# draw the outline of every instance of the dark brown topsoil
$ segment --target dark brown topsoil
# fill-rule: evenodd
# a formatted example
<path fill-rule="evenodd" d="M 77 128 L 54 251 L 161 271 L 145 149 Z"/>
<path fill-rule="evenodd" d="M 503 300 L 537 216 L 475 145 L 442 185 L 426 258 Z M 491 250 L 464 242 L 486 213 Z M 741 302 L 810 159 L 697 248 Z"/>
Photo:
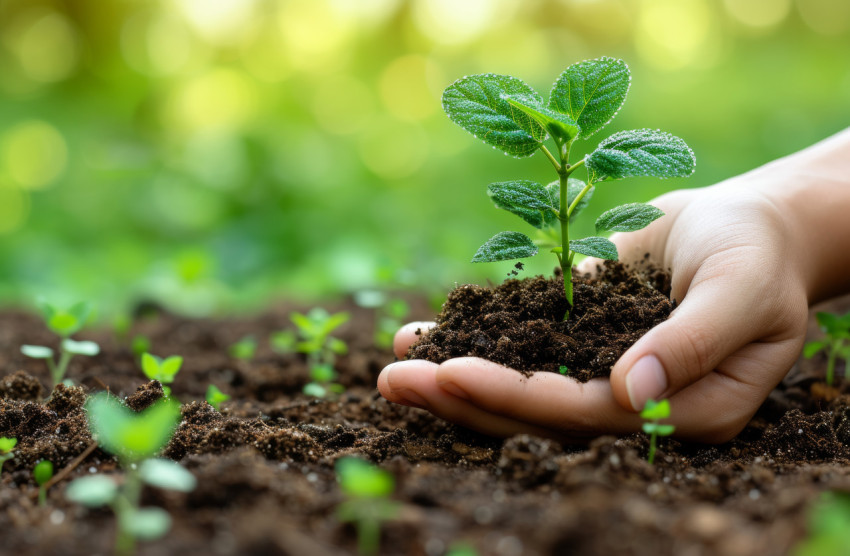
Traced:
<path fill-rule="evenodd" d="M 408 358 L 429 360 L 438 363 L 456 357 L 470 356 L 481 357 L 526 373 L 542 371 L 559 372 L 564 365 L 570 376 L 584 383 L 591 378 L 609 375 L 612 366 L 626 350 L 651 328 L 668 317 L 672 310 L 669 274 L 644 264 L 633 272 L 621 263 L 607 261 L 596 277 L 573 275 L 574 307 L 568 321 L 563 318 L 567 310 L 563 279 L 559 272 L 552 278 L 537 277 L 520 280 L 511 279 L 492 289 L 474 285 L 459 286 L 451 292 L 436 320 L 437 326 L 426 333 L 409 349 Z"/>
<path fill-rule="evenodd" d="M 824 359 L 800 361 L 737 439 L 722 446 L 704 446 L 663 439 L 655 466 L 646 464 L 647 440 L 644 435 L 599 438 L 588 447 L 564 447 L 554 441 L 523 435 L 499 441 L 445 423 L 421 410 L 386 403 L 373 388 L 378 371 L 393 359 L 389 352 L 372 347 L 373 312 L 352 307 L 353 319 L 339 332 L 352 349 L 337 365 L 347 391 L 335 400 L 310 400 L 300 393 L 308 373 L 301 356 L 274 354 L 264 341 L 251 362 L 231 360 L 226 348 L 249 333 L 260 339 L 288 325 L 288 306 L 252 319 L 212 321 L 189 320 L 163 315 L 137 321 L 132 332 L 150 335 L 156 355 L 184 354 L 186 361 L 173 386 L 173 394 L 183 402 L 183 418 L 164 455 L 179 461 L 198 478 L 198 487 L 188 495 L 146 488 L 142 503 L 166 508 L 174 518 L 173 530 L 164 539 L 140 544 L 139 554 L 226 555 L 280 554 L 303 555 L 353 554 L 357 543 L 354 528 L 335 519 L 335 508 L 343 499 L 334 478 L 334 461 L 345 454 L 366 458 L 394 474 L 398 483 L 394 497 L 402 506 L 396 518 L 382 526 L 382 554 L 441 556 L 458 541 L 468 543 L 482 555 L 510 556 L 559 554 L 720 555 L 784 554 L 804 536 L 807 511 L 825 489 L 850 489 L 850 399 L 846 382 L 834 391 L 823 388 Z M 0 378 L 0 420 L 0 435 L 18 438 L 15 457 L 5 462 L 0 479 L 0 533 L 3 555 L 109 555 L 114 539 L 115 518 L 108 510 L 87 510 L 64 499 L 69 480 L 99 472 L 121 477 L 116 461 L 93 444 L 82 406 L 86 393 L 107 387 L 140 410 L 162 395 L 159 383 L 147 383 L 125 344 L 106 331 L 78 335 L 102 343 L 102 355 L 75 358 L 67 375 L 82 386 L 57 388 L 49 402 L 42 401 L 47 374 L 42 362 L 24 358 L 19 351 L 21 343 L 53 344 L 39 320 L 21 313 L 0 313 Z M 54 461 L 59 480 L 50 488 L 47 506 L 38 508 L 31 467 L 41 457 Z M 210 381 L 234 397 L 217 412 L 200 400 Z M 428 318 L 428 312 L 420 307 L 411 318 Z M 829 308 L 847 311 L 850 301 Z"/>

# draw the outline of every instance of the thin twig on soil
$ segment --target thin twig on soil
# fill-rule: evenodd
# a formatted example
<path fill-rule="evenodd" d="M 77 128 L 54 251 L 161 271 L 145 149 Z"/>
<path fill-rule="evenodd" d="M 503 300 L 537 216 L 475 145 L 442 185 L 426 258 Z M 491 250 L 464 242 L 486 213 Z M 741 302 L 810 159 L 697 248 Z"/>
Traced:
<path fill-rule="evenodd" d="M 93 441 L 87 448 L 59 472 L 52 477 L 43 487 L 46 490 L 48 490 L 57 483 L 63 480 L 77 467 L 97 449 L 98 443 Z M 38 494 L 36 491 L 35 495 L 31 495 L 31 498 L 37 498 Z"/>

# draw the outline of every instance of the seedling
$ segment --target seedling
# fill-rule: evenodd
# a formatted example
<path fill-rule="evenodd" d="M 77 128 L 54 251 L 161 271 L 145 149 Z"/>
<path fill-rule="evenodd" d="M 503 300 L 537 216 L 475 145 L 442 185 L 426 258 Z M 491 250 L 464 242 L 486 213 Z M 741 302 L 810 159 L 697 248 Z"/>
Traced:
<path fill-rule="evenodd" d="M 6 461 L 14 457 L 13 451 L 17 443 L 17 439 L 15 438 L 0 437 L 0 472 L 2 472 L 2 468 L 5 462 Z"/>
<path fill-rule="evenodd" d="M 826 350 L 827 358 L 826 383 L 831 386 L 834 381 L 836 359 L 841 356 L 845 361 L 845 379 L 850 368 L 850 346 L 847 342 L 850 338 L 850 313 L 840 316 L 824 312 L 817 312 L 816 318 L 821 330 L 826 334 L 826 339 L 806 343 L 803 352 L 805 358 L 809 359 L 822 350 Z"/>
<path fill-rule="evenodd" d="M 377 554 L 380 544 L 380 529 L 382 522 L 396 518 L 400 505 L 388 498 L 394 492 L 395 484 L 393 476 L 388 472 L 376 467 L 365 461 L 354 457 L 344 457 L 336 461 L 337 479 L 343 492 L 349 498 L 337 507 L 337 518 L 342 522 L 354 522 L 357 531 L 358 543 L 358 553 L 362 556 Z"/>
<path fill-rule="evenodd" d="M 159 380 L 163 385 L 163 392 L 165 396 L 171 396 L 171 388 L 166 384 L 172 384 L 183 363 L 183 358 L 180 356 L 173 356 L 163 359 L 148 353 L 144 353 L 141 358 L 141 364 L 144 374 L 151 380 Z"/>
<path fill-rule="evenodd" d="M 594 151 L 576 162 L 569 161 L 574 140 L 589 138 L 610 122 L 624 103 L 631 81 L 629 67 L 621 60 L 605 57 L 577 63 L 568 67 L 555 82 L 546 105 L 540 94 L 519 79 L 506 75 L 484 74 L 462 77 L 443 92 L 443 108 L 454 122 L 496 149 L 516 158 L 528 157 L 541 150 L 553 167 L 559 179 L 545 186 L 530 180 L 516 180 L 489 184 L 488 194 L 497 207 L 517 215 L 538 230 L 537 241 L 519 232 L 500 232 L 481 245 L 471 262 L 489 262 L 518 259 L 535 255 L 540 247 L 549 248 L 557 257 L 563 274 L 565 297 L 569 307 L 565 315 L 566 320 L 573 305 L 572 264 L 576 253 L 616 261 L 618 257 L 616 246 L 609 240 L 599 235 L 578 239 L 571 238 L 569 226 L 590 201 L 596 184 L 634 176 L 675 177 L 692 175 L 695 167 L 695 155 L 682 139 L 658 130 L 644 129 L 617 132 L 601 142 Z M 596 219 L 596 233 L 640 230 L 664 214 L 660 209 L 644 203 L 629 203 L 609 210 Z M 574 171 L 585 166 L 586 180 L 571 178 Z M 555 155 L 543 144 L 549 138 L 554 141 Z"/>
<path fill-rule="evenodd" d="M 659 436 L 664 437 L 672 435 L 675 430 L 674 425 L 660 424 L 660 420 L 669 418 L 671 413 L 669 401 L 665 399 L 659 402 L 649 399 L 640 414 L 641 418 L 649 422 L 643 423 L 642 428 L 643 432 L 650 435 L 650 445 L 648 457 L 648 463 L 653 464 L 656 451 L 657 437 Z"/>
<path fill-rule="evenodd" d="M 53 476 L 53 463 L 47 460 L 42 460 L 36 464 L 33 470 L 33 475 L 36 482 L 39 486 L 39 493 L 38 498 L 40 506 L 46 506 L 47 490 L 46 484 L 47 484 Z"/>
<path fill-rule="evenodd" d="M 375 336 L 375 340 L 378 347 L 388 349 L 392 347 L 395 334 L 402 324 L 404 320 L 410 312 L 410 307 L 407 302 L 401 299 L 391 299 L 385 304 L 381 306 L 378 312 L 378 318 Z"/>
<path fill-rule="evenodd" d="M 136 357 L 141 357 L 145 352 L 150 352 L 152 345 L 151 341 L 147 336 L 141 335 L 135 335 L 131 341 L 131 350 Z"/>
<path fill-rule="evenodd" d="M 321 308 L 314 308 L 305 315 L 294 311 L 289 317 L 297 329 L 297 334 L 287 331 L 278 332 L 272 335 L 271 340 L 272 347 L 277 351 L 284 353 L 297 352 L 306 354 L 309 368 L 310 382 L 304 386 L 303 391 L 306 395 L 323 398 L 331 394 L 338 394 L 344 392 L 344 386 L 334 382 L 338 376 L 334 366 L 336 356 L 347 354 L 347 343 L 329 335 L 336 329 L 350 319 L 349 314 L 344 312 L 332 314 Z"/>
<path fill-rule="evenodd" d="M 205 399 L 214 409 L 219 410 L 221 403 L 230 399 L 231 397 L 223 392 L 213 384 L 210 384 L 207 390 Z"/>
<path fill-rule="evenodd" d="M 229 351 L 230 354 L 233 358 L 247 361 L 252 359 L 256 352 L 258 345 L 256 339 L 252 336 L 247 336 L 230 346 Z"/>
<path fill-rule="evenodd" d="M 809 510 L 807 518 L 809 535 L 805 539 L 795 546 L 792 555 L 797 556 L 807 556 L 840 555 L 847 554 L 847 548 L 850 544 L 850 493 L 835 491 L 822 493 L 819 501 Z"/>
<path fill-rule="evenodd" d="M 110 506 L 118 518 L 116 553 L 123 555 L 133 554 L 137 540 L 150 540 L 162 537 L 170 529 L 171 517 L 165 510 L 155 507 L 139 508 L 141 492 L 144 484 L 166 489 L 187 492 L 194 489 L 196 481 L 192 474 L 173 461 L 154 458 L 171 438 L 180 416 L 180 405 L 171 398 L 165 398 L 141 413 L 134 413 L 116 398 L 103 392 L 90 398 L 86 404 L 91 431 L 101 448 L 115 455 L 125 473 L 124 482 L 120 483 L 104 475 L 95 475 L 74 480 L 66 489 L 67 499 L 91 508 Z"/>
<path fill-rule="evenodd" d="M 98 344 L 91 341 L 76 341 L 69 338 L 84 326 L 91 312 L 90 304 L 82 302 L 67 309 L 59 309 L 47 303 L 41 303 L 42 313 L 48 328 L 60 337 L 60 355 L 57 363 L 54 359 L 54 352 L 51 348 L 43 346 L 27 345 L 20 346 L 21 352 L 26 356 L 37 359 L 45 359 L 49 369 L 53 386 L 61 382 L 73 355 L 96 356 L 100 351 Z"/>

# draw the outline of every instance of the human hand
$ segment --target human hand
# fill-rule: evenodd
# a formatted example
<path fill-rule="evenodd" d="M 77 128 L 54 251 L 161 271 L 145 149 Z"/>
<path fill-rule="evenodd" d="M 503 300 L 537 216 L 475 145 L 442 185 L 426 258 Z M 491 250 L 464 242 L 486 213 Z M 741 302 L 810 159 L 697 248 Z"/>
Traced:
<path fill-rule="evenodd" d="M 680 302 L 668 320 L 653 328 L 623 355 L 613 368 L 610 380 L 594 379 L 584 384 L 555 373 L 535 373 L 530 378 L 497 364 L 479 358 L 457 358 L 438 364 L 420 360 L 400 361 L 385 368 L 378 379 L 378 388 L 389 401 L 425 408 L 439 417 L 488 434 L 503 436 L 524 432 L 576 441 L 607 433 L 622 433 L 640 430 L 641 420 L 637 414 L 648 398 L 669 398 L 677 437 L 707 442 L 724 442 L 737 434 L 794 363 L 804 341 L 808 302 L 805 244 L 781 203 L 769 195 L 767 186 L 782 187 L 758 171 L 705 189 L 678 191 L 651 201 L 667 214 L 642 231 L 612 236 L 623 261 L 637 261 L 647 252 L 672 274 L 672 298 Z M 398 331 L 394 347 L 397 357 L 403 357 L 422 323 L 413 323 Z M 588 260 L 580 268 L 590 271 L 598 261 Z"/>

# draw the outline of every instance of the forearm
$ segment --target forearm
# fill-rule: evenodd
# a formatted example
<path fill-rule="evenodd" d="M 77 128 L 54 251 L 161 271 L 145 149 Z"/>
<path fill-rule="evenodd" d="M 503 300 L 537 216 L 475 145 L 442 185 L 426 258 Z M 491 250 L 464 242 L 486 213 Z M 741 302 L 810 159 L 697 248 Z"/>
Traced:
<path fill-rule="evenodd" d="M 797 265 L 805 283 L 810 304 L 841 294 L 850 292 L 850 127 L 841 132 L 805 150 L 762 167 L 744 176 L 776 203 L 791 234 L 794 238 L 790 264 Z"/>

